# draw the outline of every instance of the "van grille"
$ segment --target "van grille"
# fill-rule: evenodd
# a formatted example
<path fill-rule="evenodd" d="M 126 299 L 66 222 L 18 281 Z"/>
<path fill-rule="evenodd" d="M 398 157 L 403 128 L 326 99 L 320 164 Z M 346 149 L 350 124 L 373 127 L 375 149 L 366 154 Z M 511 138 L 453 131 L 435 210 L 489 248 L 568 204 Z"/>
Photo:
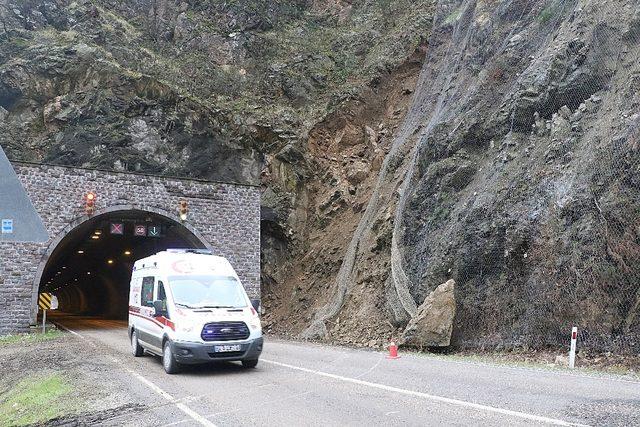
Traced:
<path fill-rule="evenodd" d="M 213 322 L 205 325 L 202 331 L 201 336 L 204 341 L 224 341 L 243 340 L 248 338 L 250 334 L 249 328 L 247 326 L 244 322 Z"/>

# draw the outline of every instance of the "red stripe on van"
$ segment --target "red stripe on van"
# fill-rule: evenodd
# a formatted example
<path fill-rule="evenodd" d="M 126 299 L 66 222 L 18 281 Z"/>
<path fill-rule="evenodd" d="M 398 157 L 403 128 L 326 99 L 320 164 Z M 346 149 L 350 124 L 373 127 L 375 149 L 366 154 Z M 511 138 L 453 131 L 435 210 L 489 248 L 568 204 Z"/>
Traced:
<path fill-rule="evenodd" d="M 138 312 L 136 312 L 130 308 L 129 314 L 138 317 L 151 321 L 161 327 L 166 326 L 170 328 L 175 331 L 175 323 L 169 319 L 163 316 L 160 316 L 156 318 L 151 317 L 140 314 L 138 308 Z M 136 306 L 132 308 L 137 308 Z"/>
<path fill-rule="evenodd" d="M 166 326 L 170 328 L 174 331 L 175 331 L 175 323 L 163 316 L 159 316 L 161 317 L 158 317 L 158 320 Z"/>
<path fill-rule="evenodd" d="M 135 316 L 152 322 L 161 327 L 162 327 L 165 325 L 153 318 L 146 316 L 130 311 L 129 314 Z"/>

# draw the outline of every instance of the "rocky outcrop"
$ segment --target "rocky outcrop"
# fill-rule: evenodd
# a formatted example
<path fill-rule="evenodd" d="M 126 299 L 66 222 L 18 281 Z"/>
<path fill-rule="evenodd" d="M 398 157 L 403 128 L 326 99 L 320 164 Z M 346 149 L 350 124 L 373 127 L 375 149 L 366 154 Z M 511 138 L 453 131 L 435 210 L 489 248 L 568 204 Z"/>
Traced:
<path fill-rule="evenodd" d="M 450 345 L 453 328 L 456 309 L 456 304 L 454 292 L 455 284 L 454 280 L 449 280 L 439 286 L 427 296 L 423 303 L 419 308 L 415 316 L 411 318 L 402 335 L 399 344 L 418 348 L 433 347 L 446 347 Z"/>

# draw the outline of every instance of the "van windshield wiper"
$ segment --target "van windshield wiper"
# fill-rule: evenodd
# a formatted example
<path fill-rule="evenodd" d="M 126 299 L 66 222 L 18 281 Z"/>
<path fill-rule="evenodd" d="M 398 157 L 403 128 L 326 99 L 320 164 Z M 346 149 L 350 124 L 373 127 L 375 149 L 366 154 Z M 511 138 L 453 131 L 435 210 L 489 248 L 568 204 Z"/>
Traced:
<path fill-rule="evenodd" d="M 218 309 L 223 308 L 235 308 L 234 306 L 222 305 L 206 305 L 204 306 L 200 306 L 197 308 L 214 308 Z"/>
<path fill-rule="evenodd" d="M 193 309 L 197 308 L 183 303 L 175 302 L 175 305 L 178 306 L 179 306 L 191 309 Z"/>

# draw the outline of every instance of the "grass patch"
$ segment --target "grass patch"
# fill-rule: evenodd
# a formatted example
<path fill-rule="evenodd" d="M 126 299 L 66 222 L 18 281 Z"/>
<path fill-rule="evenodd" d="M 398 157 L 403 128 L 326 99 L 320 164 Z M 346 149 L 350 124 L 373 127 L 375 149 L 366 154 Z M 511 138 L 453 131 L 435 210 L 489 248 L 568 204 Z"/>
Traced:
<path fill-rule="evenodd" d="M 0 399 L 0 425 L 19 426 L 42 422 L 67 414 L 74 409 L 67 404 L 65 397 L 70 396 L 73 390 L 72 386 L 64 380 L 60 374 L 55 373 L 38 377 L 29 377 L 22 380 L 9 389 Z"/>
<path fill-rule="evenodd" d="M 454 23 L 459 20 L 459 18 L 462 16 L 463 8 L 462 6 L 450 13 L 446 18 L 444 22 L 445 25 L 449 25 Z"/>
<path fill-rule="evenodd" d="M 548 6 L 542 10 L 538 17 L 539 22 L 543 25 L 546 24 L 559 13 L 559 5 L 554 1 Z"/>
<path fill-rule="evenodd" d="M 56 339 L 62 336 L 63 332 L 56 330 L 49 330 L 45 333 L 30 333 L 10 335 L 0 337 L 0 345 L 8 345 L 18 343 L 36 343 Z"/>

